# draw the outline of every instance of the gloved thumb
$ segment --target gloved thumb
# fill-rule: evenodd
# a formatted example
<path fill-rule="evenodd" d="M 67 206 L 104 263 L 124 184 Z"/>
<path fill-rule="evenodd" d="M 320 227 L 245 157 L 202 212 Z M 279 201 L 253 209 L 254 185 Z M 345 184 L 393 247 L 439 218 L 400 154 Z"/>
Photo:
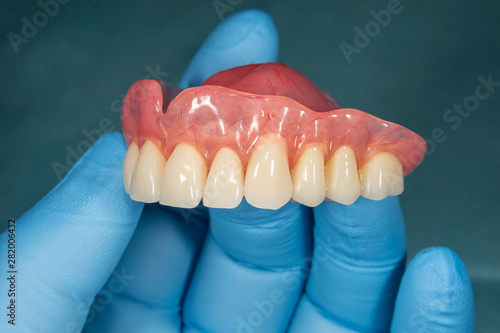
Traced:
<path fill-rule="evenodd" d="M 143 204 L 132 201 L 124 191 L 122 173 L 122 165 L 126 149 L 121 133 L 113 132 L 102 136 L 75 165 L 61 182 L 39 202 L 16 221 L 14 226 L 4 232 L 0 240 L 0 249 L 4 256 L 1 261 L 1 274 L 9 274 L 0 279 L 0 304 L 14 304 L 15 310 L 9 310 L 8 320 L 14 319 L 15 327 L 4 318 L 0 323 L 0 331 L 6 332 L 13 328 L 20 332 L 80 332 L 85 322 L 88 310 L 94 298 L 111 275 L 134 231 L 142 211 Z M 7 261 L 8 242 L 12 243 L 15 239 L 15 263 Z M 9 288 L 14 291 L 7 294 Z"/>

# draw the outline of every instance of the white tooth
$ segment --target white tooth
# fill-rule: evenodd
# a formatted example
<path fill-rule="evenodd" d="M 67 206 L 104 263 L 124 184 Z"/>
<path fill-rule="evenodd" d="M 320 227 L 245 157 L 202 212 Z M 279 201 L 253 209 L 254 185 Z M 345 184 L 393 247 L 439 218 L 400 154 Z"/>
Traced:
<path fill-rule="evenodd" d="M 233 208 L 238 206 L 242 200 L 243 194 L 244 171 L 243 166 L 237 154 L 231 148 L 221 148 L 216 154 L 212 162 L 205 186 L 203 197 L 203 203 L 206 207 L 221 208 Z"/>
<path fill-rule="evenodd" d="M 165 160 L 157 146 L 148 140 L 144 143 L 140 149 L 139 154 L 131 180 L 130 193 L 132 199 L 134 200 L 148 203 L 157 202 L 159 198 L 159 191 L 162 181 L 162 175 L 165 164 Z"/>
<path fill-rule="evenodd" d="M 349 146 L 343 146 L 337 149 L 326 165 L 327 198 L 345 205 L 349 205 L 355 202 L 358 198 L 361 191 L 355 152 Z"/>
<path fill-rule="evenodd" d="M 166 205 L 184 208 L 195 208 L 200 202 L 202 196 L 207 174 L 207 167 L 204 158 L 195 148 L 188 144 L 180 143 L 175 148 L 168 160 L 165 166 L 163 174 L 163 180 L 160 192 L 160 196 L 159 200 L 161 204 Z"/>
<path fill-rule="evenodd" d="M 362 191 L 362 196 L 374 200 L 381 200 L 390 195 L 392 196 L 401 194 L 404 189 L 403 170 L 402 165 L 396 156 L 391 153 L 384 152 L 374 156 L 363 165 L 360 170 L 360 174 Z"/>
<path fill-rule="evenodd" d="M 307 149 L 296 163 L 292 170 L 293 188 L 293 200 L 308 206 L 314 207 L 320 204 L 325 198 L 326 189 L 325 178 L 324 156 L 321 150 L 317 147 L 312 147 Z"/>
<path fill-rule="evenodd" d="M 133 173 L 139 153 L 138 145 L 134 142 L 132 142 L 129 147 L 126 154 L 123 165 L 123 173 L 124 185 L 126 193 L 130 194 L 131 181 Z"/>
<path fill-rule="evenodd" d="M 245 183 L 244 192 L 247 201 L 252 205 L 258 208 L 273 209 L 278 209 L 287 203 L 290 199 L 292 192 L 292 183 L 286 150 L 282 148 L 286 145 L 277 140 L 267 140 L 256 147 L 248 163 L 245 178 Z"/>

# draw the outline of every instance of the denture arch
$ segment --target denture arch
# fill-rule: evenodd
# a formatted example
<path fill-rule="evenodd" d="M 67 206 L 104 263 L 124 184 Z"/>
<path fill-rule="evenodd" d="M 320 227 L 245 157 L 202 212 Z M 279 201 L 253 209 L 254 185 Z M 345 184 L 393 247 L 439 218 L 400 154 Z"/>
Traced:
<path fill-rule="evenodd" d="M 268 63 L 242 66 L 220 72 L 205 81 L 203 86 L 182 90 L 161 80 L 144 80 L 136 82 L 128 91 L 122 107 L 122 126 L 127 145 L 135 151 L 129 155 L 137 158 L 136 149 L 142 149 L 146 142 L 153 143 L 166 161 L 179 144 L 189 144 L 200 154 L 209 170 L 215 155 L 223 148 L 232 150 L 239 158 L 245 171 L 255 150 L 272 143 L 280 146 L 291 173 L 301 157 L 314 147 L 316 152 L 313 156 L 324 155 L 316 161 L 324 161 L 326 167 L 337 151 L 344 151 L 344 158 L 356 159 L 349 166 L 355 165 L 360 170 L 370 169 L 365 176 L 359 174 L 360 194 L 378 200 L 386 196 L 400 194 L 403 185 L 394 186 L 395 181 L 399 182 L 422 161 L 426 148 L 426 143 L 420 136 L 402 126 L 382 120 L 359 110 L 340 107 L 333 98 L 319 89 L 302 74 L 282 64 Z M 311 163 L 309 174 L 324 169 L 327 184 L 331 172 L 346 173 L 335 168 L 314 168 Z M 303 202 L 309 205 L 317 205 L 322 194 L 315 187 L 314 204 Z M 128 178 L 136 162 L 127 160 L 126 172 Z M 373 173 L 379 172 L 391 184 L 385 185 Z M 321 182 L 319 186 L 327 198 L 330 192 Z M 385 188 L 384 193 L 370 194 L 378 188 Z M 307 197 L 308 193 L 300 195 L 294 192 L 293 197 Z M 353 203 L 351 199 L 345 201 L 333 199 L 345 204 Z M 351 171 L 349 184 L 355 184 Z M 301 172 L 307 173 L 307 167 L 300 167 Z M 293 190 L 285 189 L 291 196 Z M 268 208 L 280 208 L 271 204 Z M 124 179 L 125 183 L 130 183 L 130 179 Z M 203 183 L 198 190 L 203 191 Z M 305 189 L 313 187 L 302 185 Z M 369 188 L 370 192 L 362 191 Z"/>

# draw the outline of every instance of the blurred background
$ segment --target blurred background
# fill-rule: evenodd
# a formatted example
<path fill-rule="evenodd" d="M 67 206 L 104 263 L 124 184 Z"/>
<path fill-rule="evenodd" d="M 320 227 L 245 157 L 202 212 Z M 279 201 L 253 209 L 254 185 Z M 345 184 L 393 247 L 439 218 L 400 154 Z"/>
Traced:
<path fill-rule="evenodd" d="M 428 141 L 428 153 L 423 163 L 405 179 L 405 191 L 401 197 L 407 224 L 409 260 L 421 249 L 431 246 L 447 246 L 453 248 L 464 261 L 472 280 L 475 294 L 478 332 L 498 332 L 500 328 L 500 105 L 500 2 L 494 0 L 462 1 L 403 0 L 399 1 L 269 1 L 231 0 L 209 1 L 58 1 L 22 1 L 0 1 L 0 130 L 1 134 L 0 197 L 1 224 L 6 224 L 8 218 L 18 217 L 47 193 L 65 174 L 69 168 L 103 132 L 120 129 L 120 106 L 125 93 L 136 80 L 158 77 L 176 84 L 191 58 L 204 39 L 217 24 L 232 13 L 249 8 L 261 8 L 272 15 L 280 35 L 280 61 L 302 72 L 343 106 L 361 109 L 383 119 L 403 125 L 418 133 Z"/>

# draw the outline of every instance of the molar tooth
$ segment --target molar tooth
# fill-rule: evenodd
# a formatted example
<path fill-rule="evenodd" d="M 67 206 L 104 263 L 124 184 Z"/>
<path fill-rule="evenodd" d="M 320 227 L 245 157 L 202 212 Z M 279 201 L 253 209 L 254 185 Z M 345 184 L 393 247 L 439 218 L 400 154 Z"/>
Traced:
<path fill-rule="evenodd" d="M 203 203 L 206 207 L 221 208 L 233 208 L 238 206 L 242 200 L 243 194 L 244 173 L 243 166 L 238 155 L 231 148 L 221 148 L 216 154 L 211 165 L 205 186 L 203 196 Z"/>
<path fill-rule="evenodd" d="M 253 152 L 248 163 L 245 178 L 245 183 L 244 190 L 247 201 L 252 205 L 258 208 L 271 209 L 278 209 L 287 203 L 290 199 L 292 192 L 292 184 L 286 151 L 282 146 L 278 140 L 262 140 L 262 143 Z"/>
<path fill-rule="evenodd" d="M 132 177 L 139 153 L 139 149 L 136 143 L 132 142 L 129 147 L 125 156 L 123 167 L 123 173 L 124 185 L 126 193 L 130 194 L 130 190 Z"/>
<path fill-rule="evenodd" d="M 166 163 L 163 173 L 163 181 L 161 187 L 159 199 L 161 204 L 166 205 L 184 208 L 195 208 L 200 202 L 202 196 L 207 174 L 207 168 L 204 157 L 194 148 L 190 144 L 180 143 L 175 148 L 170 157 Z"/>
<path fill-rule="evenodd" d="M 358 172 L 355 152 L 349 146 L 343 146 L 337 149 L 326 165 L 327 198 L 338 202 L 345 205 L 349 205 L 355 202 L 359 197 L 361 190 Z"/>
<path fill-rule="evenodd" d="M 162 181 L 162 174 L 165 164 L 165 160 L 157 146 L 150 141 L 148 139 L 140 149 L 134 171 L 131 178 L 130 193 L 132 199 L 134 200 L 148 203 L 157 202 L 159 198 L 159 191 Z"/>
<path fill-rule="evenodd" d="M 312 147 L 307 149 L 296 163 L 292 170 L 293 186 L 293 193 L 292 198 L 296 201 L 305 205 L 313 207 L 319 205 L 324 200 L 326 191 L 324 159 L 322 151 L 316 147 Z"/>
<path fill-rule="evenodd" d="M 360 174 L 362 191 L 362 196 L 374 200 L 381 200 L 390 195 L 392 196 L 401 194 L 404 189 L 403 170 L 402 165 L 396 156 L 391 153 L 384 152 L 374 156 L 363 165 L 360 170 Z"/>

